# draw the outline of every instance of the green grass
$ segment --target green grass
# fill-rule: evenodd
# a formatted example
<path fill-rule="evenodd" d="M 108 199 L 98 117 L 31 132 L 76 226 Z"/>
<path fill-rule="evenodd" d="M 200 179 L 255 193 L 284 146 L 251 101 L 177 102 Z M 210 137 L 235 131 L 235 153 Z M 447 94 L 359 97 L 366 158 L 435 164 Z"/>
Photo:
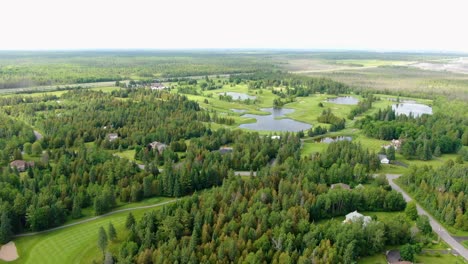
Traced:
<path fill-rule="evenodd" d="M 126 151 L 119 152 L 115 152 L 114 155 L 119 156 L 119 157 L 127 159 L 131 161 L 135 161 L 135 150 L 124 150 Z"/>
<path fill-rule="evenodd" d="M 436 264 L 467 263 L 462 257 L 458 256 L 458 257 L 451 254 L 440 254 L 440 257 L 433 254 L 418 254 L 415 258 L 415 263 L 432 263 Z M 357 262 L 360 264 L 387 264 L 386 258 L 384 254 L 381 253 L 379 254 L 362 258 Z"/>
<path fill-rule="evenodd" d="M 305 142 L 304 141 L 303 147 L 301 150 L 302 157 L 303 156 L 309 157 L 312 154 L 317 152 L 321 152 L 325 150 L 328 146 L 330 144 L 323 143 Z"/>
<path fill-rule="evenodd" d="M 358 263 L 361 264 L 387 264 L 386 257 L 384 254 L 380 253 L 372 256 L 364 257 L 358 260 Z"/>
<path fill-rule="evenodd" d="M 462 240 L 462 245 L 466 248 L 468 248 L 468 240 L 464 240 L 463 242 Z"/>
<path fill-rule="evenodd" d="M 445 264 L 454 264 L 467 263 L 463 258 L 463 257 L 458 256 L 458 257 L 451 254 L 441 254 L 437 255 L 429 253 L 425 253 L 427 254 L 420 254 L 416 255 L 415 259 L 415 263 L 424 263 Z"/>
<path fill-rule="evenodd" d="M 107 229 L 109 222 L 112 222 L 117 230 L 118 236 L 120 238 L 124 237 L 124 225 L 128 212 L 121 212 L 89 222 L 63 229 L 33 236 L 27 237 L 23 237 L 13 240 L 16 244 L 20 258 L 12 263 L 91 263 L 94 259 L 98 260 L 102 256 L 97 246 L 97 236 L 99 227 L 103 226 Z M 138 220 L 146 211 L 162 208 L 156 207 L 153 209 L 138 209 L 131 211 Z M 142 205 L 151 203 L 151 199 L 137 204 Z M 110 246 L 111 249 L 116 246 L 111 243 Z M 135 203 L 131 206 L 137 206 Z"/>
<path fill-rule="evenodd" d="M 342 118 L 346 118 L 346 117 L 354 106 L 355 105 L 346 105 L 331 103 L 327 102 L 327 98 L 337 97 L 333 95 L 322 94 L 318 94 L 307 97 L 300 97 L 296 99 L 296 102 L 290 103 L 284 106 L 286 108 L 291 108 L 297 110 L 292 113 L 285 115 L 295 120 L 305 122 L 311 124 L 318 124 L 317 118 L 322 114 L 323 110 L 330 108 L 335 115 Z M 360 96 L 347 94 L 342 96 L 352 96 L 357 98 L 361 100 L 362 98 Z M 319 103 L 323 103 L 323 107 L 318 107 Z M 319 125 L 325 126 L 329 125 L 323 124 Z"/>

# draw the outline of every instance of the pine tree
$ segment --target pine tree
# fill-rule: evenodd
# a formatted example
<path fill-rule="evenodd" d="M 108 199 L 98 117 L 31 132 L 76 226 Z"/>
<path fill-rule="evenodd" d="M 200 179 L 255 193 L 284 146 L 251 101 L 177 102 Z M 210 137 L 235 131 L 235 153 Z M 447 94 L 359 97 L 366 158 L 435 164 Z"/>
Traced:
<path fill-rule="evenodd" d="M 103 256 L 105 253 L 105 249 L 107 248 L 108 242 L 108 238 L 106 232 L 102 226 L 99 228 L 98 239 L 98 246 L 101 250 L 103 252 Z"/>
<path fill-rule="evenodd" d="M 440 157 L 441 155 L 441 151 L 439 146 L 437 145 L 434 151 L 434 154 L 432 154 L 436 157 Z"/>
<path fill-rule="evenodd" d="M 387 156 L 388 159 L 391 160 L 395 160 L 395 148 L 392 146 L 390 146 L 387 150 L 386 152 Z"/>
<path fill-rule="evenodd" d="M 117 233 L 115 228 L 113 224 L 111 223 L 113 222 L 109 222 L 108 232 L 109 236 L 109 238 L 112 242 L 113 241 L 117 238 Z"/>
<path fill-rule="evenodd" d="M 3 212 L 1 215 L 0 220 L 0 243 L 3 244 L 8 242 L 9 241 L 10 241 L 12 234 L 12 230 L 11 221 L 7 214 L 7 212 Z"/>
<path fill-rule="evenodd" d="M 74 217 L 75 219 L 81 217 L 81 205 L 78 198 L 76 196 L 73 201 L 72 214 L 71 214 L 73 219 Z"/>
<path fill-rule="evenodd" d="M 127 229 L 130 229 L 134 224 L 135 226 L 136 221 L 132 213 L 130 212 L 127 217 L 126 220 L 126 221 L 125 225 Z"/>

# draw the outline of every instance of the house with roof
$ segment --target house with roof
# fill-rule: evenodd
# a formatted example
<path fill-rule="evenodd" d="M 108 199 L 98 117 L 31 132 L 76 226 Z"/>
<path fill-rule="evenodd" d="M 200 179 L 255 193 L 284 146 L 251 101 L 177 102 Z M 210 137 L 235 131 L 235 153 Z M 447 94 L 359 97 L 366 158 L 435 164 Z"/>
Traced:
<path fill-rule="evenodd" d="M 150 86 L 151 90 L 162 90 L 167 88 L 166 86 L 161 83 L 157 82 L 156 83 L 152 83 Z"/>
<path fill-rule="evenodd" d="M 11 168 L 15 168 L 19 171 L 22 172 L 27 171 L 25 170 L 31 167 L 34 167 L 35 164 L 34 161 L 26 162 L 28 161 L 20 160 L 15 160 L 11 162 L 10 165 Z"/>
<path fill-rule="evenodd" d="M 389 164 L 390 161 L 389 160 L 386 155 L 382 154 L 379 154 L 378 157 L 379 159 L 381 164 Z"/>
<path fill-rule="evenodd" d="M 225 147 L 220 147 L 219 152 L 221 154 L 225 154 L 233 152 L 233 148 L 231 147 L 227 147 L 223 146 Z"/>
<path fill-rule="evenodd" d="M 337 184 L 332 184 L 330 188 L 332 189 L 336 189 L 339 188 L 347 190 L 351 190 L 351 187 L 349 185 L 342 183 L 335 183 Z"/>
<path fill-rule="evenodd" d="M 357 221 L 361 220 L 363 221 L 363 225 L 367 225 L 373 219 L 369 216 L 365 216 L 357 212 L 357 210 L 355 211 L 350 213 L 345 216 L 345 221 L 344 219 L 343 223 L 353 223 Z"/>
<path fill-rule="evenodd" d="M 148 144 L 148 148 L 150 149 L 157 150 L 159 154 L 163 154 L 162 153 L 168 146 L 166 144 L 156 141 L 155 141 Z"/>
<path fill-rule="evenodd" d="M 110 133 L 107 135 L 107 139 L 110 141 L 113 141 L 118 139 L 119 137 L 117 133 Z"/>

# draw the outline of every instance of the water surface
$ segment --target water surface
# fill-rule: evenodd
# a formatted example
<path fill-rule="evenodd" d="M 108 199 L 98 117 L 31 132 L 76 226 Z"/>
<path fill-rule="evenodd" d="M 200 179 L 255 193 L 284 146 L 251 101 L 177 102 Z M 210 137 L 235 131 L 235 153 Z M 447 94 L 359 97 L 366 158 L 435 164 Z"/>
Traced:
<path fill-rule="evenodd" d="M 223 95 L 223 96 L 227 95 L 232 97 L 233 100 L 243 100 L 252 99 L 250 100 L 256 99 L 256 96 L 251 96 L 247 94 L 243 93 L 231 92 L 224 92 L 226 93 L 221 93 L 218 95 Z"/>
<path fill-rule="evenodd" d="M 432 114 L 432 107 L 423 104 L 415 103 L 399 103 L 401 104 L 396 104 L 392 105 L 392 109 L 395 111 L 396 115 L 399 115 L 404 114 L 409 116 L 411 112 L 414 117 L 417 117 L 423 114 Z"/>
<path fill-rule="evenodd" d="M 294 112 L 294 109 L 281 108 L 281 109 L 268 108 L 264 108 L 260 110 L 271 113 L 270 115 L 260 115 L 246 114 L 242 116 L 245 117 L 255 118 L 257 121 L 256 123 L 242 124 L 238 127 L 254 130 L 265 131 L 284 131 L 297 132 L 302 130 L 306 130 L 313 127 L 309 124 L 293 120 L 288 118 L 276 119 L 282 117 L 286 114 Z"/>
<path fill-rule="evenodd" d="M 328 102 L 337 104 L 352 105 L 357 105 L 359 101 L 360 100 L 356 98 L 351 96 L 345 96 L 341 97 L 331 98 L 327 100 Z"/>
<path fill-rule="evenodd" d="M 336 136 L 334 137 L 327 137 L 316 139 L 315 142 L 320 143 L 326 143 L 328 144 L 333 142 L 342 141 L 351 141 L 352 139 L 352 137 L 346 136 Z"/>

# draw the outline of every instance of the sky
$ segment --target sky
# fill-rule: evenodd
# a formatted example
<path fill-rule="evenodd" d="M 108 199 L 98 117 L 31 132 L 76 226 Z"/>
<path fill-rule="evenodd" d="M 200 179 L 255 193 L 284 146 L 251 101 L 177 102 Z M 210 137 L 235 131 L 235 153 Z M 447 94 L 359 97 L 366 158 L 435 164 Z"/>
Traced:
<path fill-rule="evenodd" d="M 209 49 L 213 48 L 268 49 L 308 49 L 398 51 L 449 51 L 468 52 L 468 1 L 464 0 L 326 0 L 234 0 L 125 0 L 15 0 L 0 2 L 0 50 L 106 49 Z"/>

